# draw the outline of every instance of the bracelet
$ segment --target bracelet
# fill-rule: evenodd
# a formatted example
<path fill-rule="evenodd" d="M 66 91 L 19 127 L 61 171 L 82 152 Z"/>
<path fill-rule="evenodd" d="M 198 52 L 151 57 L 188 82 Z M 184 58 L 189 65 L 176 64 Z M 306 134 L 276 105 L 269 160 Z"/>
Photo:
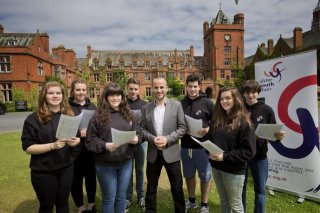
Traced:
<path fill-rule="evenodd" d="M 50 143 L 50 150 L 52 151 L 53 150 L 52 145 L 52 143 Z"/>

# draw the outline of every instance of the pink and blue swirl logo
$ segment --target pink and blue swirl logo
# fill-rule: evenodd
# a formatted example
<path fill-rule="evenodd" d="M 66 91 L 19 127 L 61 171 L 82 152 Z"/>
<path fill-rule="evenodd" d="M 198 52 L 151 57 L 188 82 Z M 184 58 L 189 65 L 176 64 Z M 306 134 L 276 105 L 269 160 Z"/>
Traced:
<path fill-rule="evenodd" d="M 281 81 L 282 77 L 281 72 L 285 70 L 287 68 L 281 68 L 282 61 L 281 63 L 281 61 L 276 63 L 273 66 L 271 71 L 264 71 L 264 75 L 269 78 L 271 77 L 274 78 L 279 78 L 278 82 Z"/>

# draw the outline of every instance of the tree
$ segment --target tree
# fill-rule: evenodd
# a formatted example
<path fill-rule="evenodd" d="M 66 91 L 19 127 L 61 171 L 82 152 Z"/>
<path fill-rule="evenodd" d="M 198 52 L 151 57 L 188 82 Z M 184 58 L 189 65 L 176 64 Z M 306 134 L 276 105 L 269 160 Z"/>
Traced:
<path fill-rule="evenodd" d="M 129 78 L 126 72 L 122 69 L 119 69 L 115 70 L 113 75 L 114 79 L 114 83 L 115 82 L 120 85 L 123 90 L 126 91 L 126 87 L 128 79 Z"/>
<path fill-rule="evenodd" d="M 46 82 L 48 82 L 55 81 L 59 83 L 65 87 L 66 88 L 65 82 L 58 77 L 52 76 L 45 75 L 47 76 L 45 76 Z"/>
<path fill-rule="evenodd" d="M 39 90 L 38 90 L 37 86 L 33 86 L 30 91 L 28 98 L 28 101 L 30 105 L 31 111 L 33 111 L 37 109 L 38 105 Z"/>
<path fill-rule="evenodd" d="M 83 68 L 83 70 L 77 70 L 76 72 L 76 76 L 79 78 L 84 80 L 89 84 L 91 83 L 90 79 L 91 80 L 90 76 L 91 78 L 91 70 L 89 66 L 89 59 L 87 58 L 86 57 L 85 62 Z"/>
<path fill-rule="evenodd" d="M 12 89 L 12 97 L 13 101 L 25 100 L 25 93 L 23 89 L 20 89 L 15 86 L 13 86 Z"/>
<path fill-rule="evenodd" d="M 171 90 L 171 94 L 176 97 L 180 96 L 185 88 L 185 86 L 183 82 L 179 79 L 178 78 L 171 75 L 170 76 L 170 71 L 168 70 L 166 74 L 166 77 L 169 89 Z"/>

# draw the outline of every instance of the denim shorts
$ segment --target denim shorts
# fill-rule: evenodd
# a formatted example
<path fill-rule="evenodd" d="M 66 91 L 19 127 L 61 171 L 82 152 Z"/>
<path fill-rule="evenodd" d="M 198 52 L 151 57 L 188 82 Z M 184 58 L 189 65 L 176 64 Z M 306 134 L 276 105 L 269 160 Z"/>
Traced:
<path fill-rule="evenodd" d="M 208 155 L 205 151 L 205 149 L 195 149 L 183 148 L 182 146 L 181 151 L 181 156 L 183 172 L 183 176 L 186 178 L 190 178 L 195 176 L 196 170 L 198 171 L 198 175 L 201 181 L 204 182 L 208 182 L 211 178 L 211 173 L 212 169 L 210 164 Z"/>

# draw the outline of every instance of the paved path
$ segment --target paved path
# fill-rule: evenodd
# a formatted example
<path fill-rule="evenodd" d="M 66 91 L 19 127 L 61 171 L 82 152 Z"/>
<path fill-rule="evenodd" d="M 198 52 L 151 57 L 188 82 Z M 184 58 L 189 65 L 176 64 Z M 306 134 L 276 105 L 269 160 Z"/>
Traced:
<path fill-rule="evenodd" d="M 3 115 L 0 115 L 0 133 L 9 132 L 21 132 L 23 127 L 24 121 L 28 115 L 32 113 L 33 112 L 9 112 Z"/>

